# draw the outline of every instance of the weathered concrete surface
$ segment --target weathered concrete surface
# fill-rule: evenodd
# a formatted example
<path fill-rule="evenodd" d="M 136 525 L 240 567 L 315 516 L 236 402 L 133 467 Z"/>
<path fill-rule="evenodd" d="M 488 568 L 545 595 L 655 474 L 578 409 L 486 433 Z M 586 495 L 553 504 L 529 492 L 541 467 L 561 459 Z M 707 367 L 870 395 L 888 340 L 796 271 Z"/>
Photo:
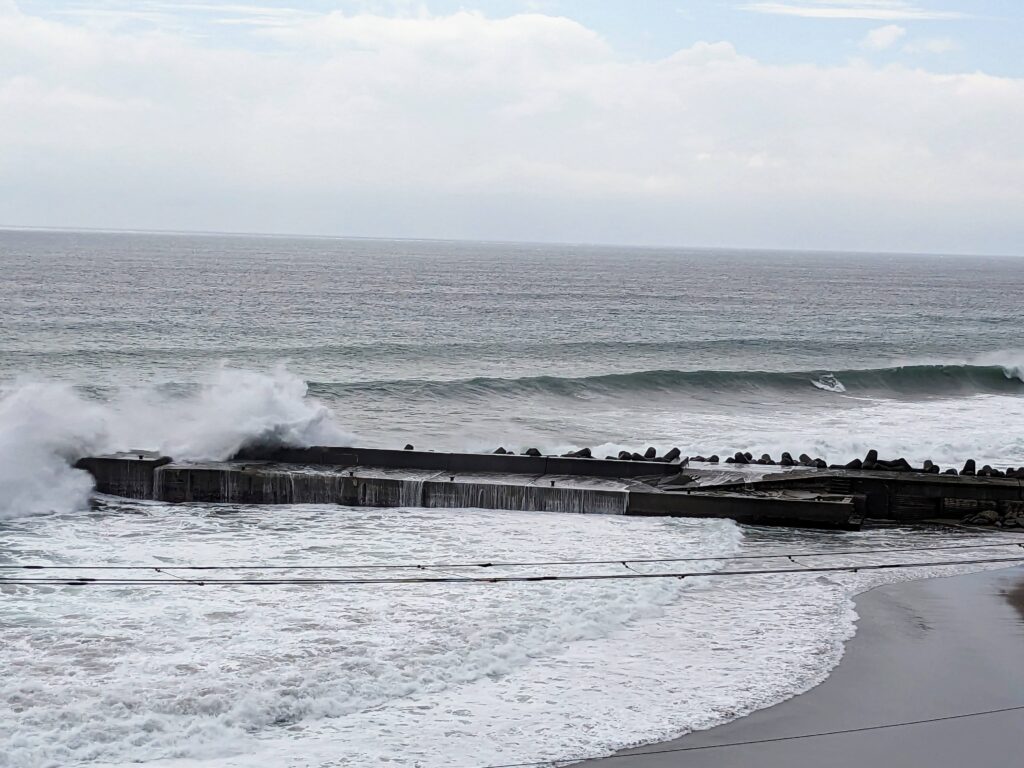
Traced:
<path fill-rule="evenodd" d="M 1020 479 L 946 475 L 915 472 L 843 470 L 806 470 L 765 475 L 762 479 L 721 487 L 741 487 L 754 490 L 797 489 L 822 493 L 850 494 L 864 499 L 863 514 L 868 518 L 908 521 L 928 519 L 958 519 L 969 513 L 990 507 L 998 509 L 1004 504 L 1024 501 L 1024 484 Z"/>
<path fill-rule="evenodd" d="M 344 505 L 466 507 L 629 514 L 725 517 L 744 521 L 806 525 L 855 525 L 862 518 L 905 521 L 961 518 L 990 510 L 1003 514 L 1024 507 L 1024 481 L 1019 479 L 851 469 L 691 468 L 668 462 L 604 460 L 586 458 L 443 453 L 335 447 L 299 449 L 248 449 L 234 461 L 183 465 L 144 451 L 85 458 L 78 465 L 94 474 L 100 491 L 133 498 L 154 498 L 171 502 L 192 501 L 251 503 L 339 503 Z"/>
<path fill-rule="evenodd" d="M 349 506 L 478 508 L 612 514 L 626 513 L 627 485 L 622 481 L 547 475 L 497 475 L 482 473 L 464 473 L 456 476 L 427 470 L 397 470 L 390 468 L 364 467 L 335 468 L 269 463 L 224 462 L 205 464 L 170 464 L 162 467 L 154 483 L 154 498 L 174 503 L 195 501 L 264 504 L 299 503 L 334 503 Z"/>
<path fill-rule="evenodd" d="M 660 476 L 677 473 L 680 468 L 679 462 L 632 461 L 500 454 L 453 453 L 425 451 L 373 449 L 346 447 L 312 447 L 308 448 L 248 448 L 240 452 L 234 459 L 310 465 L 390 467 L 397 469 L 433 470 L 454 473 L 475 472 L 509 474 L 586 476 L 612 478 L 631 478 L 647 476 Z"/>
<path fill-rule="evenodd" d="M 860 520 L 853 497 L 847 496 L 823 495 L 798 491 L 788 491 L 775 493 L 727 492 L 712 491 L 698 492 L 649 493 L 634 491 L 629 494 L 629 504 L 626 514 L 642 516 L 673 516 L 727 518 L 748 524 L 779 525 L 798 525 L 808 527 L 859 527 Z"/>
<path fill-rule="evenodd" d="M 683 516 L 729 518 L 754 523 L 855 528 L 859 523 L 853 498 L 800 491 L 752 492 L 700 488 L 676 466 L 667 475 L 665 463 L 653 463 L 662 474 L 621 477 L 594 476 L 590 471 L 594 462 L 586 460 L 547 460 L 543 457 L 507 457 L 525 460 L 511 465 L 521 470 L 584 469 L 583 473 L 460 471 L 435 469 L 438 465 L 468 467 L 493 466 L 466 454 L 417 455 L 414 451 L 388 452 L 387 458 L 396 455 L 413 468 L 375 467 L 352 461 L 382 457 L 379 452 L 323 452 L 314 454 L 322 463 L 306 464 L 240 460 L 226 462 L 180 463 L 125 454 L 84 460 L 78 464 L 93 473 L 100 492 L 171 502 L 222 502 L 248 504 L 329 503 L 353 506 L 475 508 L 648 516 Z M 632 473 L 647 462 L 613 462 Z M 283 453 L 286 458 L 311 456 L 307 453 Z M 328 458 L 337 458 L 345 464 L 329 464 Z"/>
<path fill-rule="evenodd" d="M 98 490 L 103 493 L 132 499 L 150 499 L 154 497 L 154 475 L 157 468 L 170 463 L 172 459 L 153 452 L 140 450 L 83 458 L 76 463 L 76 467 L 90 472 L 96 480 Z"/>

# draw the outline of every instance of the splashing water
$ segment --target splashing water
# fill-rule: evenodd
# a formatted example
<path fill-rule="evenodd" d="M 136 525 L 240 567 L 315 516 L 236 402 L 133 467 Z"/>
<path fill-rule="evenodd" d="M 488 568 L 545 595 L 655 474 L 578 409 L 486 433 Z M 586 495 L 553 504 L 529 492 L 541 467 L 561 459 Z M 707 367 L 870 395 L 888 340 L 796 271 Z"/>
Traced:
<path fill-rule="evenodd" d="M 328 408 L 315 399 L 307 398 L 307 386 L 305 381 L 278 365 L 269 374 L 220 366 L 211 374 L 194 396 L 168 402 L 166 396 L 150 390 L 130 393 L 128 398 L 113 404 L 113 411 L 120 421 L 113 433 L 119 447 L 143 447 L 161 451 L 178 459 L 222 460 L 237 452 L 243 445 L 260 444 L 306 446 L 316 444 L 341 444 L 351 439 L 334 421 Z"/>
<path fill-rule="evenodd" d="M 81 508 L 87 504 L 92 485 L 89 475 L 70 466 L 82 455 L 129 449 L 151 449 L 182 459 L 222 460 L 245 446 L 254 443 L 291 445 L 340 444 L 352 439 L 333 421 L 330 411 L 316 400 L 306 397 L 306 383 L 280 366 L 267 373 L 221 367 L 210 372 L 195 393 L 171 398 L 152 389 L 127 391 L 106 402 L 89 400 L 66 384 L 19 382 L 0 393 L 0 518 Z"/>
<path fill-rule="evenodd" d="M 83 400 L 70 386 L 57 384 L 23 384 L 0 398 L 0 519 L 19 514 L 28 514 L 78 508 L 86 504 L 92 487 L 91 478 L 86 474 L 69 467 L 76 457 L 99 448 L 104 442 L 106 417 L 101 407 Z"/>

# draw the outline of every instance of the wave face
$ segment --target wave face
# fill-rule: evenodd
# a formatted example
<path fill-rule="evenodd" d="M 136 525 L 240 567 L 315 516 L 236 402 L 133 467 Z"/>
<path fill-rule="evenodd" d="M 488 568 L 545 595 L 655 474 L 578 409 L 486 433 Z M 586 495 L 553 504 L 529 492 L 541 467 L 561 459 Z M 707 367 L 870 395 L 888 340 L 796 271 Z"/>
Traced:
<path fill-rule="evenodd" d="M 550 395 L 564 397 L 660 392 L 719 393 L 723 395 L 753 392 L 811 394 L 811 389 L 841 394 L 845 392 L 864 395 L 914 397 L 983 394 L 1024 394 L 1024 365 L 922 364 L 879 368 L 831 371 L 811 370 L 786 372 L 709 370 L 652 370 L 580 377 L 541 376 L 512 378 L 484 377 L 448 381 L 426 380 L 401 380 L 346 383 L 314 382 L 309 385 L 314 394 L 341 396 L 358 393 L 400 394 L 435 398 L 501 395 L 512 396 Z"/>

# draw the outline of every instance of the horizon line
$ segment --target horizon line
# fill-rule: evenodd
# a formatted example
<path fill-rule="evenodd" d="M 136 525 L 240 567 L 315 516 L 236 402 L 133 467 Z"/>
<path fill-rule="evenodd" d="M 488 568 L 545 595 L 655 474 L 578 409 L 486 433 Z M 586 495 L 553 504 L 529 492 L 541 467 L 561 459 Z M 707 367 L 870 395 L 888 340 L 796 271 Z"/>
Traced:
<path fill-rule="evenodd" d="M 346 240 L 393 242 L 472 243 L 495 245 L 530 245 L 564 247 L 623 248 L 648 250 L 739 251 L 743 252 L 902 256 L 946 258 L 965 257 L 1007 259 L 1023 258 L 1024 254 L 1002 253 L 983 253 L 962 251 L 936 252 L 905 250 L 873 250 L 828 248 L 736 246 L 726 245 L 661 245 L 612 242 L 541 240 L 480 239 L 451 237 L 430 237 L 326 234 L 287 232 L 265 232 L 221 230 L 158 229 L 71 226 L 22 225 L 0 223 L 0 232 L 39 232 L 96 234 L 231 237 L 247 237 L 289 239 Z"/>

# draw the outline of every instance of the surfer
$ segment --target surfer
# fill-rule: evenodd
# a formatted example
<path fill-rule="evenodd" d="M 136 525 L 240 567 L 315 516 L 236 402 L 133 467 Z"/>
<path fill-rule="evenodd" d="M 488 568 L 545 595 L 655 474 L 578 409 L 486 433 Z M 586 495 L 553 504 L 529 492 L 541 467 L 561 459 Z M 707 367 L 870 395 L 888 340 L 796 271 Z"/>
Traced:
<path fill-rule="evenodd" d="M 816 380 L 812 380 L 812 384 L 819 389 L 832 392 L 846 392 L 845 387 L 837 378 L 834 374 L 828 373 L 821 376 Z"/>

